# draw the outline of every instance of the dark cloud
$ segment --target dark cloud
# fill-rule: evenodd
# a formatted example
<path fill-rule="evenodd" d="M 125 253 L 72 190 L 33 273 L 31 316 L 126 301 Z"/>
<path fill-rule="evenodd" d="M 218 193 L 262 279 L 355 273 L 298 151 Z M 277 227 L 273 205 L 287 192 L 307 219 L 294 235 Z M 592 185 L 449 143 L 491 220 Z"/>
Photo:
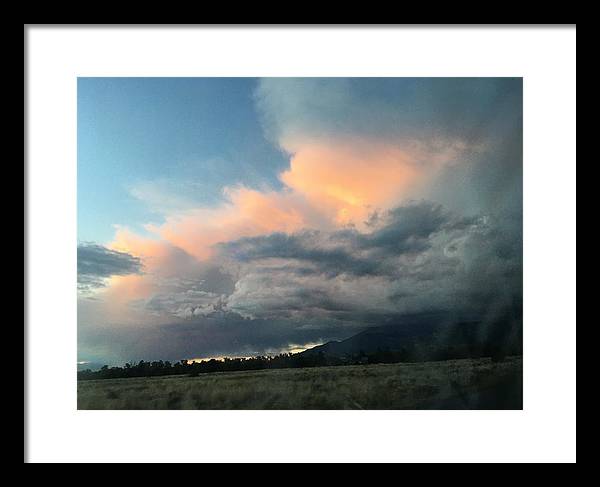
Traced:
<path fill-rule="evenodd" d="M 104 286 L 104 280 L 109 277 L 115 275 L 120 275 L 139 274 L 142 270 L 142 264 L 141 259 L 128 253 L 112 250 L 100 245 L 91 243 L 78 244 L 77 253 L 78 289 L 83 290 L 89 290 L 93 288 Z"/>
<path fill-rule="evenodd" d="M 143 315 L 156 314 L 158 320 L 134 325 L 87 326 L 83 319 L 80 326 L 80 359 L 97 361 L 101 358 L 118 363 L 124 360 L 155 359 L 177 360 L 181 358 L 275 353 L 295 347 L 349 337 L 367 327 L 404 323 L 411 320 L 475 320 L 492 321 L 510 311 L 520 313 L 522 298 L 522 232 L 510 214 L 462 216 L 432 201 L 417 201 L 380 213 L 364 233 L 352 228 L 334 231 L 306 231 L 293 234 L 275 234 L 224 243 L 219 246 L 220 253 L 215 261 L 188 269 L 186 273 L 155 278 L 157 291 L 149 298 L 130 304 Z M 140 271 L 139 262 L 122 268 L 119 272 Z M 104 265 L 104 274 L 116 272 L 116 266 Z M 95 267 L 82 262 L 88 270 Z"/>
<path fill-rule="evenodd" d="M 350 272 L 356 274 L 375 274 L 379 271 L 377 263 L 368 260 L 353 256 L 346 247 L 341 246 L 326 234 L 316 231 L 307 231 L 295 234 L 276 233 L 262 237 L 246 238 L 224 244 L 220 246 L 227 255 L 241 262 L 247 262 L 265 259 L 274 259 L 300 261 L 306 262 L 311 267 L 300 267 L 296 270 L 300 273 L 312 273 L 311 268 L 315 268 L 320 272 L 335 275 L 345 272 Z M 332 242 L 335 246 L 327 245 Z M 352 238 L 358 236 L 353 234 Z"/>
<path fill-rule="evenodd" d="M 421 201 L 393 209 L 383 216 L 371 233 L 362 233 L 353 229 L 331 232 L 302 232 L 290 235 L 280 234 L 244 239 L 222 245 L 221 249 L 229 257 L 244 263 L 234 291 L 227 299 L 227 308 L 247 316 L 269 318 L 284 317 L 291 320 L 331 320 L 349 323 L 377 324 L 393 316 L 436 312 L 482 314 L 494 306 L 511 306 L 515 299 L 520 299 L 522 271 L 520 233 L 506 230 L 514 227 L 514 223 L 487 215 L 461 217 L 432 202 Z"/>
<path fill-rule="evenodd" d="M 520 313 L 522 269 L 520 239 L 504 229 L 512 224 L 485 216 L 463 218 L 431 202 L 417 202 L 383 213 L 371 233 L 362 234 L 353 229 L 330 232 L 303 232 L 287 236 L 275 235 L 242 240 L 224 245 L 220 248 L 236 266 L 228 273 L 225 267 L 209 266 L 193 275 L 159 280 L 159 292 L 135 306 L 163 315 L 160 322 L 131 325 L 87 326 L 82 320 L 79 335 L 80 359 L 121 363 L 126 360 L 179 359 L 183 358 L 277 353 L 295 348 L 349 337 L 368 327 L 402 323 L 469 320 L 491 321 L 513 309 Z M 371 272 L 362 272 L 367 265 Z"/>
<path fill-rule="evenodd" d="M 433 234 L 443 231 L 447 232 L 463 230 L 476 223 L 476 219 L 457 218 L 438 204 L 426 201 L 422 201 L 398 207 L 389 211 L 383 225 L 371 233 L 362 236 L 363 246 L 369 247 L 397 254 L 424 251 L 430 244 L 430 238 Z"/>
<path fill-rule="evenodd" d="M 431 238 L 435 233 L 465 231 L 479 221 L 475 218 L 458 218 L 447 211 L 440 205 L 430 202 L 423 201 L 410 203 L 394 209 L 379 217 L 377 226 L 373 220 L 371 233 L 362 233 L 352 228 L 332 232 L 314 231 L 304 231 L 294 234 L 276 233 L 265 236 L 240 239 L 236 241 L 221 244 L 219 247 L 224 254 L 238 261 L 247 263 L 268 259 L 292 263 L 303 262 L 298 266 L 280 264 L 278 267 L 269 267 L 269 271 L 293 271 L 298 274 L 325 274 L 332 277 L 342 274 L 349 274 L 359 276 L 371 275 L 376 276 L 394 273 L 394 268 L 388 265 L 387 258 L 420 253 L 428 249 L 432 243 Z"/>

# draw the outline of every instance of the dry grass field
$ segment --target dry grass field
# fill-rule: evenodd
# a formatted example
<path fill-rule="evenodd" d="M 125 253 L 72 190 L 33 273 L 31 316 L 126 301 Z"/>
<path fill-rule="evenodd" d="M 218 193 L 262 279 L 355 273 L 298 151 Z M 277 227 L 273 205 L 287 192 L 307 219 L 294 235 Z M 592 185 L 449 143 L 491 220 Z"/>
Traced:
<path fill-rule="evenodd" d="M 522 409 L 522 357 L 510 357 L 500 362 L 493 362 L 489 359 L 473 359 L 407 364 L 387 364 L 213 373 L 196 377 L 180 376 L 84 381 L 78 382 L 78 409 L 240 409 L 284 409 L 288 410 L 307 409 Z"/>

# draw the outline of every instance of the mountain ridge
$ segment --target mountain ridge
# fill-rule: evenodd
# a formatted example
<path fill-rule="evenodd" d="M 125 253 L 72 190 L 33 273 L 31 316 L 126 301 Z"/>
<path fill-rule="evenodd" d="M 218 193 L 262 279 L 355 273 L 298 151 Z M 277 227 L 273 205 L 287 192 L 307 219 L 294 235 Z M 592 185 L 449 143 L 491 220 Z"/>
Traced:
<path fill-rule="evenodd" d="M 463 321 L 447 323 L 431 322 L 386 325 L 366 329 L 348 338 L 338 341 L 331 341 L 304 351 L 300 355 L 309 356 L 320 355 L 340 359 L 373 354 L 391 352 L 402 355 L 404 359 L 417 361 L 450 358 L 459 358 L 522 354 L 522 326 L 520 320 L 504 319 L 489 323 L 481 321 Z"/>

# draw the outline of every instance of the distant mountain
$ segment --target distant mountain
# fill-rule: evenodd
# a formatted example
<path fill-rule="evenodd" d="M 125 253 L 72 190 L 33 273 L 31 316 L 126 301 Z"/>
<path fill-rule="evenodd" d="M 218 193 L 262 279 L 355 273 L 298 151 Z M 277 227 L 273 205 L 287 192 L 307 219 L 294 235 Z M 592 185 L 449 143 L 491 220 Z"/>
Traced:
<path fill-rule="evenodd" d="M 522 326 L 519 320 L 504 319 L 491 323 L 472 321 L 467 322 L 449 323 L 434 321 L 400 323 L 393 325 L 370 328 L 342 341 L 332 341 L 301 352 L 306 356 L 321 355 L 340 359 L 389 352 L 399 354 L 407 361 L 441 360 L 452 358 L 480 357 L 502 355 L 522 355 Z"/>

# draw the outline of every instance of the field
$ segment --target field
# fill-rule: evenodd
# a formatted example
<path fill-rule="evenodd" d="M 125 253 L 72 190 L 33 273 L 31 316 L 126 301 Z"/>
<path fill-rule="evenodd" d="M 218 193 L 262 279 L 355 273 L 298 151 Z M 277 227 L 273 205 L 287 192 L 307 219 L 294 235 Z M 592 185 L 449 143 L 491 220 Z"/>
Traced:
<path fill-rule="evenodd" d="M 279 409 L 293 410 L 298 409 L 522 409 L 522 357 L 510 357 L 500 362 L 493 362 L 489 359 L 471 359 L 409 364 L 386 364 L 214 373 L 201 375 L 197 377 L 180 376 L 84 381 L 78 381 L 78 409 Z"/>

